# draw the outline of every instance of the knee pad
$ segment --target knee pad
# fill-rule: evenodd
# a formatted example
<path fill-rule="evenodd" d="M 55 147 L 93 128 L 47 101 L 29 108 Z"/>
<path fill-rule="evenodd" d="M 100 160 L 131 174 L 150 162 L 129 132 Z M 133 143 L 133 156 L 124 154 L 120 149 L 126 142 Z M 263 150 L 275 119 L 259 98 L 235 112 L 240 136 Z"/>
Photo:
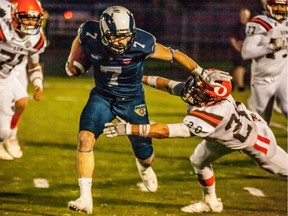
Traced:
<path fill-rule="evenodd" d="M 146 143 L 142 143 L 135 146 L 133 144 L 133 150 L 136 157 L 142 160 L 144 160 L 150 157 L 153 153 L 153 149 L 152 145 Z"/>
<path fill-rule="evenodd" d="M 205 156 L 206 152 L 204 146 L 199 144 L 196 148 L 193 153 L 190 157 L 190 161 L 193 167 L 199 167 L 204 166 L 205 158 Z"/>
<path fill-rule="evenodd" d="M 153 154 L 152 139 L 150 138 L 146 138 L 138 136 L 133 135 L 129 135 L 131 136 L 128 136 L 130 141 L 132 145 L 133 150 L 136 157 L 142 160 L 144 160 L 148 158 Z"/>

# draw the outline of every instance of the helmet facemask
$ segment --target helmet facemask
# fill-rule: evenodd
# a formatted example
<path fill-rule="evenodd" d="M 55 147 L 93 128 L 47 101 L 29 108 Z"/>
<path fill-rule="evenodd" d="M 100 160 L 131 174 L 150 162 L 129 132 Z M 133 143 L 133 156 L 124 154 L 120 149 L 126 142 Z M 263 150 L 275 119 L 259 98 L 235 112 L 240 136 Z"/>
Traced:
<path fill-rule="evenodd" d="M 136 29 L 135 28 L 135 23 L 133 15 L 126 8 L 119 6 L 113 6 L 107 8 L 102 14 L 100 18 L 100 28 L 102 40 L 103 45 L 111 52 L 118 55 L 124 54 L 133 44 L 135 36 Z"/>
<path fill-rule="evenodd" d="M 215 104 L 219 103 L 224 100 L 230 95 L 232 90 L 232 86 L 230 81 L 222 81 L 220 82 L 222 86 L 220 87 L 215 87 L 211 86 L 199 78 L 196 81 L 196 77 L 190 76 L 186 82 L 185 85 L 182 90 L 181 96 L 182 100 L 192 106 L 198 106 L 198 107 L 215 105 Z"/>
<path fill-rule="evenodd" d="M 20 13 L 15 13 L 15 15 L 17 26 L 15 30 L 26 35 L 32 35 L 37 34 L 40 30 L 41 25 L 43 17 L 43 15 L 42 13 L 38 15 L 27 14 L 23 12 L 18 12 Z M 32 25 L 28 23 L 31 21 L 31 20 L 35 22 L 35 25 Z"/>
<path fill-rule="evenodd" d="M 26 1 L 22 0 L 20 1 L 16 1 L 12 6 L 12 11 L 11 11 L 13 27 L 18 33 L 26 35 L 33 35 L 39 33 L 42 24 L 43 14 L 43 10 L 38 0 L 30 0 Z"/>
<path fill-rule="evenodd" d="M 281 22 L 282 21 L 287 18 L 287 11 L 288 9 L 287 0 L 267 0 L 266 3 L 265 7 L 266 13 L 268 16 L 276 20 Z"/>
<path fill-rule="evenodd" d="M 192 106 L 203 106 L 207 104 L 210 100 L 210 96 L 205 90 L 201 89 L 196 80 L 193 76 L 190 76 L 186 82 L 185 85 L 182 90 L 181 95 L 181 99 L 186 103 Z"/>

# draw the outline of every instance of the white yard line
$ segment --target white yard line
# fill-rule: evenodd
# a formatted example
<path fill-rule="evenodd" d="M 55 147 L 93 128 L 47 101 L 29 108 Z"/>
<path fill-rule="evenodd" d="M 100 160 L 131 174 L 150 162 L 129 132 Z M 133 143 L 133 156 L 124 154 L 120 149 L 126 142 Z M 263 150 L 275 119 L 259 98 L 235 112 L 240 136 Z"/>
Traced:
<path fill-rule="evenodd" d="M 252 187 L 244 187 L 243 189 L 249 192 L 251 195 L 259 197 L 265 197 L 265 194 L 259 189 Z"/>
<path fill-rule="evenodd" d="M 47 179 L 43 178 L 35 178 L 34 180 L 33 178 L 34 186 L 37 188 L 48 188 L 50 187 L 49 182 Z"/>

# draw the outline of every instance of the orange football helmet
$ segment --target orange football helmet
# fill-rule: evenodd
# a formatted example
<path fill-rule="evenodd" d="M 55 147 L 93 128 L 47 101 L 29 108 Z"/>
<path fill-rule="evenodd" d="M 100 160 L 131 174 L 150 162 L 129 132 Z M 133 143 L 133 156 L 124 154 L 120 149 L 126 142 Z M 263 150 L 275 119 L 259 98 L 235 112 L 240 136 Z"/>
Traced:
<path fill-rule="evenodd" d="M 13 27 L 16 31 L 26 35 L 37 34 L 40 30 L 42 24 L 43 14 L 43 10 L 40 1 L 36 0 L 11 0 L 12 4 L 11 14 Z"/>
<path fill-rule="evenodd" d="M 219 86 L 211 86 L 205 82 L 201 80 L 197 81 L 195 77 L 194 76 L 190 76 L 186 82 L 185 85 L 182 90 L 181 96 L 182 100 L 192 106 L 198 106 L 198 107 L 215 105 L 216 104 L 228 98 L 232 91 L 232 86 L 231 81 L 216 81 L 222 85 L 223 86 L 217 87 Z"/>

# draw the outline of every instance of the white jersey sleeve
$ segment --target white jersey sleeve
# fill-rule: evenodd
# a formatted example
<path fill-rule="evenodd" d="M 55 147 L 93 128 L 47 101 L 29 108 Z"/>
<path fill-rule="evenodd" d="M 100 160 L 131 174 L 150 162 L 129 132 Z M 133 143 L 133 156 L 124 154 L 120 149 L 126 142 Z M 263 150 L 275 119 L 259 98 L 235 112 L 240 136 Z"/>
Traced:
<path fill-rule="evenodd" d="M 271 38 L 270 31 L 272 28 L 273 23 L 267 18 L 267 16 L 260 15 L 251 19 L 251 21 L 246 24 L 246 37 L 243 43 L 243 45 L 241 53 L 243 58 L 246 59 L 252 59 L 261 57 L 274 52 L 273 46 L 270 42 Z"/>

